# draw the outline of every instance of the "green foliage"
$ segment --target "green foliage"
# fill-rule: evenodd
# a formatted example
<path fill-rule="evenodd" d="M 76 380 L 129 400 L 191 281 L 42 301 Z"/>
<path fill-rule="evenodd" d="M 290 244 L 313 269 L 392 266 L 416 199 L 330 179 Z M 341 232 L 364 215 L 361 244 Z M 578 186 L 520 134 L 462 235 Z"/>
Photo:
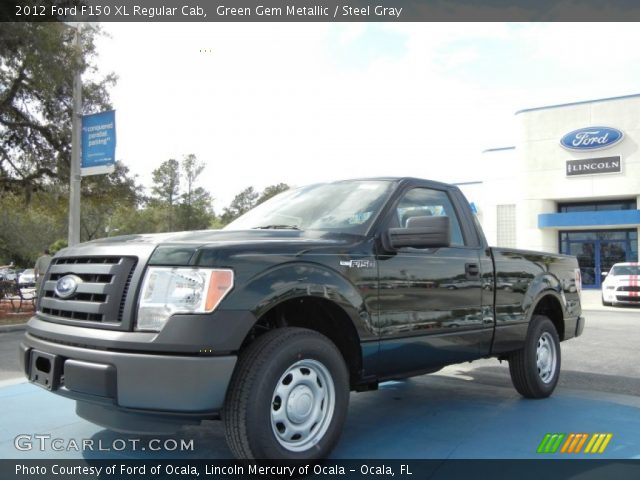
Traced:
<path fill-rule="evenodd" d="M 0 264 L 13 261 L 18 266 L 32 266 L 36 259 L 44 249 L 49 247 L 52 239 L 59 238 L 66 235 L 66 224 L 61 218 L 60 212 L 56 207 L 55 201 L 45 202 L 43 197 L 49 197 L 49 195 L 38 194 L 29 208 L 25 208 L 23 199 L 15 194 L 5 194 L 0 199 Z"/>
<path fill-rule="evenodd" d="M 273 197 L 278 194 L 287 190 L 291 187 L 284 183 L 277 183 L 279 184 L 269 186 L 265 188 L 265 189 L 257 200 L 256 205 L 258 205 Z"/>
<path fill-rule="evenodd" d="M 4 23 L 0 28 L 0 263 L 14 262 L 19 265 L 31 265 L 46 246 L 53 252 L 65 247 L 68 227 L 68 190 L 70 171 L 73 75 L 79 70 L 83 75 L 83 114 L 111 109 L 108 89 L 117 81 L 114 74 L 101 78 L 97 75 L 95 37 L 101 34 L 99 27 L 84 27 L 82 31 L 82 50 L 78 51 L 74 42 L 75 31 L 61 23 Z M 282 183 L 270 186 L 260 193 L 249 187 L 237 195 L 221 217 L 217 217 L 213 211 L 211 194 L 198 183 L 206 165 L 190 153 L 180 162 L 174 159 L 165 160 L 153 173 L 153 185 L 150 198 L 143 198 L 142 188 L 126 166 L 118 162 L 113 174 L 84 177 L 81 184 L 81 240 L 85 241 L 105 236 L 193 229 L 218 228 L 288 187 Z"/>
<path fill-rule="evenodd" d="M 59 251 L 68 246 L 68 243 L 66 239 L 58 239 L 51 244 L 49 248 L 51 256 L 52 255 L 54 255 Z"/>
<path fill-rule="evenodd" d="M 75 30 L 60 23 L 21 23 L 3 23 L 0 32 L 0 207 L 0 256 L 12 259 L 18 263 L 31 264 L 43 249 L 67 236 L 68 214 L 68 189 L 70 168 L 73 76 L 79 70 L 83 76 L 83 114 L 111 109 L 108 89 L 117 80 L 113 74 L 98 79 L 96 66 L 94 38 L 101 33 L 98 27 L 83 27 L 80 52 L 74 41 Z M 139 202 L 137 185 L 126 167 L 118 163 L 114 174 L 86 177 L 82 179 L 81 240 L 87 240 L 104 235 L 115 209 L 127 207 L 135 209 Z"/>
<path fill-rule="evenodd" d="M 164 205 L 166 208 L 166 222 L 167 226 L 165 231 L 174 231 L 174 204 L 179 194 L 180 182 L 180 166 L 178 161 L 174 159 L 170 159 L 165 161 L 156 169 L 152 173 L 153 184 L 152 191 L 153 198 L 157 205 Z"/>
<path fill-rule="evenodd" d="M 248 211 L 255 206 L 260 194 L 252 187 L 248 187 L 235 196 L 230 205 L 224 209 L 223 215 L 221 217 L 222 223 L 226 225 L 235 219 Z"/>
<path fill-rule="evenodd" d="M 141 201 L 138 193 L 141 189 L 129 172 L 129 168 L 119 162 L 116 162 L 115 171 L 107 175 L 96 175 L 83 178 L 82 183 L 81 228 L 81 240 L 85 241 L 109 235 L 114 226 L 112 224 L 112 218 L 118 209 L 126 209 L 135 210 Z"/>
<path fill-rule="evenodd" d="M 72 102 L 72 83 L 74 72 L 92 73 L 91 78 L 83 78 L 83 99 L 84 113 L 91 113 L 111 108 L 107 89 L 116 82 L 115 75 L 109 75 L 96 81 L 95 52 L 94 38 L 100 32 L 97 27 L 83 28 L 82 53 L 78 52 L 73 42 L 74 30 L 61 23 L 20 22 L 16 23 L 4 23 L 0 29 L 0 191 L 22 194 L 28 204 L 34 191 L 39 191 L 51 184 L 68 184 L 71 146 Z"/>
<path fill-rule="evenodd" d="M 283 182 L 278 184 L 269 186 L 261 193 L 256 192 L 253 187 L 248 187 L 234 197 L 229 206 L 224 209 L 223 214 L 219 219 L 223 226 L 229 223 L 253 208 L 258 205 L 278 194 L 289 189 L 288 185 Z"/>
<path fill-rule="evenodd" d="M 205 168 L 205 164 L 197 159 L 195 155 L 191 154 L 185 157 L 182 164 L 183 177 L 186 184 L 186 190 L 182 195 L 178 216 L 181 226 L 180 230 L 185 230 L 204 229 L 208 227 L 213 216 L 213 212 L 211 206 L 212 201 L 210 193 L 203 188 L 196 186 L 196 182 Z"/>
<path fill-rule="evenodd" d="M 174 159 L 170 159 L 162 163 L 153 173 L 152 197 L 146 206 L 144 215 L 148 218 L 153 217 L 156 222 L 153 231 L 177 231 L 203 229 L 208 228 L 214 218 L 211 195 L 204 188 L 197 185 L 198 180 L 205 167 L 204 163 L 198 160 L 195 155 L 189 154 L 180 162 Z M 181 194 L 181 184 L 185 187 Z"/>

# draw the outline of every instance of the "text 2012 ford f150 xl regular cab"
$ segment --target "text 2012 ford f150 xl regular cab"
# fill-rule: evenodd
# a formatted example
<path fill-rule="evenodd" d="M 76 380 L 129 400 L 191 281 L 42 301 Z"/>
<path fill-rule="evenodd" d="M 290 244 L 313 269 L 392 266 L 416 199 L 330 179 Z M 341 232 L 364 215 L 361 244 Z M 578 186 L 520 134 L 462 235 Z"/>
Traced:
<path fill-rule="evenodd" d="M 58 252 L 43 280 L 35 316 L 30 319 L 20 351 L 25 373 L 32 382 L 77 401 L 77 414 L 113 430 L 150 433 L 169 432 L 186 423 L 221 417 L 232 454 L 246 458 L 319 458 L 327 456 L 337 441 L 346 417 L 350 391 L 374 389 L 380 381 L 431 373 L 446 365 L 487 357 L 508 359 L 513 386 L 527 398 L 549 397 L 558 382 L 561 359 L 560 342 L 582 334 L 580 275 L 575 257 L 489 247 L 463 194 L 454 186 L 411 178 L 387 178 L 344 181 L 314 185 L 284 192 L 234 221 L 223 230 L 125 236 L 89 242 Z"/>

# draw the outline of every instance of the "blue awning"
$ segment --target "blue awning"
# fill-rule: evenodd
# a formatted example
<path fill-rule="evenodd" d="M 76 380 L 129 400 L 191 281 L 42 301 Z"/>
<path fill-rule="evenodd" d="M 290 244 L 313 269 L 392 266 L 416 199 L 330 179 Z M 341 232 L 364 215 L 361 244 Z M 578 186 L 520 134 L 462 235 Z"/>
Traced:
<path fill-rule="evenodd" d="M 619 226 L 640 225 L 640 210 L 612 210 L 608 211 L 590 211 L 584 212 L 554 213 L 538 214 L 538 228 L 563 228 L 610 226 Z"/>

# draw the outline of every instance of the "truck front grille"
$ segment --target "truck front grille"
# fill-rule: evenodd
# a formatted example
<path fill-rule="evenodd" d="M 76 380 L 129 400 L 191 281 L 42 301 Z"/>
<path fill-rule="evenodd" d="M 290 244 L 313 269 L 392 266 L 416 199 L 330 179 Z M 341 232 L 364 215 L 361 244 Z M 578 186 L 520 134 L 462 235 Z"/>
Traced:
<path fill-rule="evenodd" d="M 122 322 L 126 295 L 128 291 L 137 261 L 135 257 L 103 256 L 85 256 L 81 257 L 63 257 L 54 259 L 48 272 L 44 279 L 43 287 L 38 310 L 43 314 L 65 320 L 70 320 L 118 324 Z M 67 275 L 73 275 L 79 278 L 75 292 L 69 298 L 61 298 L 55 291 L 57 281 Z"/>

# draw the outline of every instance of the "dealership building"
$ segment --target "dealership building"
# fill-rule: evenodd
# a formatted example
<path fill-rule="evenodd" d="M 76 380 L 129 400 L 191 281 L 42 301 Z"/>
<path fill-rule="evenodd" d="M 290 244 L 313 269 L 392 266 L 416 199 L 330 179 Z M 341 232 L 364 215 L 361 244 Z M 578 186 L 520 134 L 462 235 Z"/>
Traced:
<path fill-rule="evenodd" d="M 603 272 L 607 272 L 615 262 L 638 261 L 638 242 L 640 223 L 640 95 L 634 95 L 528 109 L 516 113 L 517 130 L 515 146 L 487 149 L 482 155 L 486 176 L 482 181 L 458 184 L 476 208 L 478 216 L 490 244 L 500 246 L 565 253 L 577 256 L 581 269 L 584 288 L 600 288 Z"/>

